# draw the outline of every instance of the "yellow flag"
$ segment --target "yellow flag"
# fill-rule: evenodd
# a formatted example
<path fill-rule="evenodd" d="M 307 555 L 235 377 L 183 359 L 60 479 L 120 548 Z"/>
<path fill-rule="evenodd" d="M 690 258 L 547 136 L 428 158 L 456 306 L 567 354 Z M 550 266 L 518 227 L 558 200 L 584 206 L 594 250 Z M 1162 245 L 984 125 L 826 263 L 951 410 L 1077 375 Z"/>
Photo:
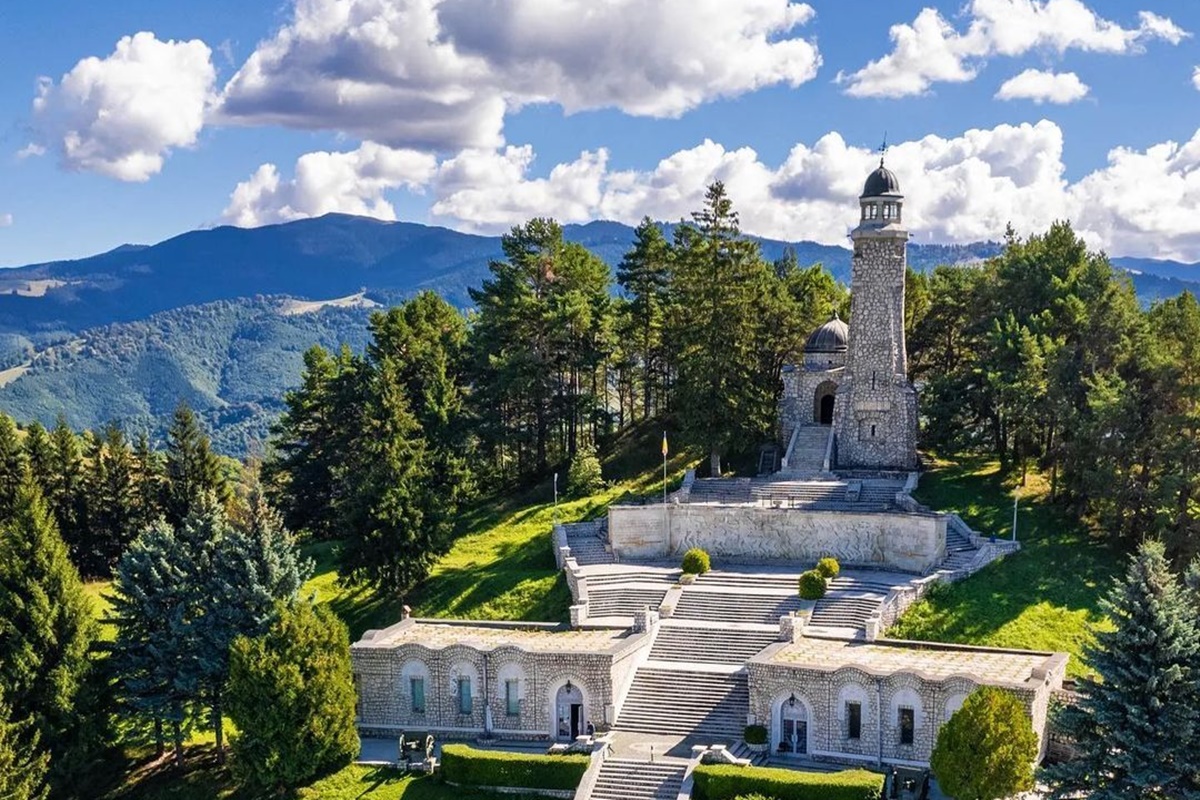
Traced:
<path fill-rule="evenodd" d="M 666 432 L 664 431 L 661 450 L 663 456 L 666 457 L 668 454 L 668 443 L 667 439 Z"/>

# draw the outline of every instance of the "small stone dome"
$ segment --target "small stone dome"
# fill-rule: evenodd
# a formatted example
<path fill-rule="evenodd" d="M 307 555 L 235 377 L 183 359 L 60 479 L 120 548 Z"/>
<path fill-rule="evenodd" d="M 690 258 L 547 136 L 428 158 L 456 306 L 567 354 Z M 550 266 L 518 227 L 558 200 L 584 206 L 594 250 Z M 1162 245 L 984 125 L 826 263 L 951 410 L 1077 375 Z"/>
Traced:
<path fill-rule="evenodd" d="M 836 312 L 829 321 L 819 327 L 809 336 L 804 349 L 804 353 L 842 353 L 847 352 L 849 332 L 848 325 L 839 318 Z"/>
<path fill-rule="evenodd" d="M 884 166 L 881 158 L 879 167 L 867 177 L 861 198 L 876 197 L 891 194 L 900 194 L 899 182 L 895 174 Z"/>

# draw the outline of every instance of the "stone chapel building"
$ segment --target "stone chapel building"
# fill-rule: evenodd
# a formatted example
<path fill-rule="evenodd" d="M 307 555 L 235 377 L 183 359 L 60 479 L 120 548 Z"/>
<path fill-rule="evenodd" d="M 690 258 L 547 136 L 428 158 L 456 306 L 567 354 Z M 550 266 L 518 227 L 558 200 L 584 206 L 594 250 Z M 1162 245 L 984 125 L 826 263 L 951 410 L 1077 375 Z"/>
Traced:
<path fill-rule="evenodd" d="M 903 323 L 907 239 L 899 181 L 881 162 L 864 184 L 854 242 L 850 324 L 834 317 L 810 335 L 801 362 L 786 372 L 779 422 L 787 448 L 781 471 L 767 478 L 696 479 L 690 474 L 667 503 L 612 505 L 605 519 L 554 527 L 550 544 L 572 594 L 569 625 L 405 619 L 382 631 L 369 631 L 350 648 L 359 700 L 358 725 L 365 736 L 427 729 L 443 737 L 570 741 L 593 730 L 628 736 L 671 736 L 739 748 L 747 725 L 766 727 L 770 757 L 870 765 L 928 765 L 938 730 L 976 686 L 1004 686 L 1024 702 L 1044 753 L 1048 702 L 1065 677 L 1067 654 L 893 640 L 885 633 L 906 607 L 938 582 L 960 580 L 1020 546 L 975 533 L 960 518 L 921 506 L 910 494 L 918 483 L 916 392 L 909 381 Z M 798 598 L 796 577 L 822 556 L 838 557 L 843 572 L 815 604 Z M 693 545 L 707 549 L 717 569 L 692 581 L 681 577 L 680 556 Z"/>

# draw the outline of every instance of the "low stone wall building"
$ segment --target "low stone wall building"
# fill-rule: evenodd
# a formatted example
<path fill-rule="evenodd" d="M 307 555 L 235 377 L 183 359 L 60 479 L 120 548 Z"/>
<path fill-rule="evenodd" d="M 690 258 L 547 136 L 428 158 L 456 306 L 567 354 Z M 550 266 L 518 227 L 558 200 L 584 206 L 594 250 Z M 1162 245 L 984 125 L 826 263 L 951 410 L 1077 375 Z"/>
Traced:
<path fill-rule="evenodd" d="M 1062 687 L 1068 656 L 1064 654 L 888 640 L 869 642 L 800 636 L 793 642 L 772 645 L 748 662 L 751 720 L 768 728 L 772 753 L 853 763 L 928 766 L 938 731 L 974 689 L 984 685 L 1006 688 L 1024 701 L 1039 739 L 1039 759 L 1045 752 L 1049 698 Z"/>
<path fill-rule="evenodd" d="M 587 731 L 589 724 L 602 731 L 611 725 L 634 673 L 647 654 L 651 636 L 635 629 L 573 630 L 551 625 L 407 619 L 384 630 L 368 631 L 350 650 L 359 700 L 357 724 L 364 734 L 391 736 L 401 731 L 428 730 L 445 736 L 469 738 L 487 734 L 510 739 L 571 740 Z"/>

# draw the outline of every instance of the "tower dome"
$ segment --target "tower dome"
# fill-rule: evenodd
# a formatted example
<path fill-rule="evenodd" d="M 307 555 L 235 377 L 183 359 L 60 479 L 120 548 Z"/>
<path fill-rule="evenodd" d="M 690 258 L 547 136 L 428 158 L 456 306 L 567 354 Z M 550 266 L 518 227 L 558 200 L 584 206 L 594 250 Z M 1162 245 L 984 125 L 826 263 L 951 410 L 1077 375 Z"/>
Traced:
<path fill-rule="evenodd" d="M 885 167 L 881 158 L 879 167 L 867 177 L 861 198 L 877 197 L 885 195 L 900 195 L 899 183 L 895 173 Z"/>
<path fill-rule="evenodd" d="M 816 329 L 808 338 L 804 348 L 805 353 L 821 354 L 830 353 L 844 353 L 848 350 L 849 328 L 847 324 L 841 320 L 835 312 L 831 319 Z"/>

